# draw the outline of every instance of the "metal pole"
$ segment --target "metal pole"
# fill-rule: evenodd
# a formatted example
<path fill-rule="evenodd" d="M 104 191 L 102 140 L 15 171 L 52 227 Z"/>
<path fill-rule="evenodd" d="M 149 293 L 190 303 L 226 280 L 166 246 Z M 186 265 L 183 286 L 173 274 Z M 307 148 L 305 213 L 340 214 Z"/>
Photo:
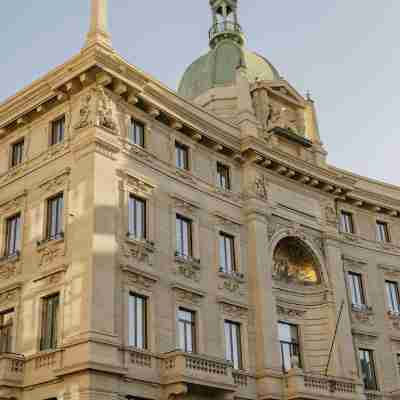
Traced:
<path fill-rule="evenodd" d="M 334 335 L 329 353 L 328 359 L 325 371 L 325 376 L 328 376 L 328 372 L 331 359 L 335 342 L 336 340 L 338 330 L 340 322 L 344 307 L 345 303 L 345 302 L 343 299 L 342 301 L 336 324 L 335 332 Z"/>

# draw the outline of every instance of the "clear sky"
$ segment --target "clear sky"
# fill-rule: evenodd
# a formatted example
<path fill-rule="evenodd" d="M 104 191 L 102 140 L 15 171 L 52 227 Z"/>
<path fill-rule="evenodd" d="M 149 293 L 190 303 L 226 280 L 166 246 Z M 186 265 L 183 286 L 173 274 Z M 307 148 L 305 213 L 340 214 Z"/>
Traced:
<path fill-rule="evenodd" d="M 300 93 L 310 90 L 317 106 L 322 139 L 329 154 L 328 159 L 331 164 L 373 178 L 400 185 L 400 174 L 398 165 L 400 141 L 400 100 L 399 79 L 400 63 L 399 36 L 400 0 L 278 0 L 239 0 L 239 18 L 247 37 L 247 47 L 267 57 Z M 208 49 L 208 32 L 211 22 L 208 0 L 109 0 L 111 30 L 114 48 L 126 59 L 170 87 L 175 89 L 186 66 Z M 0 64 L 0 102 L 79 51 L 88 28 L 89 0 L 2 0 L 0 16 L 0 46 L 2 57 Z"/>

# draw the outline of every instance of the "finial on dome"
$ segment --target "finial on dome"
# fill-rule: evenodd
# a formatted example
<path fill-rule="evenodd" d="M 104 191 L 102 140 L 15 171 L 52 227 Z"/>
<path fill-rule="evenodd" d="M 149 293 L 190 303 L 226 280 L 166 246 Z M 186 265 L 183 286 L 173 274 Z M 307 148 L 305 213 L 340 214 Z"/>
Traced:
<path fill-rule="evenodd" d="M 213 24 L 209 32 L 209 37 L 210 47 L 213 49 L 220 40 L 229 38 L 241 45 L 243 44 L 244 40 L 241 27 L 238 22 L 237 7 L 238 0 L 210 0 L 210 5 L 212 10 Z"/>
<path fill-rule="evenodd" d="M 86 38 L 85 49 L 93 45 L 100 45 L 108 49 L 111 49 L 111 37 L 108 30 L 108 0 L 91 0 L 90 28 Z"/>

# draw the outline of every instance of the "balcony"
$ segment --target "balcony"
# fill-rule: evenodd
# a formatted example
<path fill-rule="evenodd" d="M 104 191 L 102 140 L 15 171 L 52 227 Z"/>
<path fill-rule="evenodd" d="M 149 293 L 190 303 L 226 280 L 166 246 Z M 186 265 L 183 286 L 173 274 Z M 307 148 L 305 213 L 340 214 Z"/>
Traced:
<path fill-rule="evenodd" d="M 333 377 L 328 377 L 320 375 L 305 374 L 303 371 L 296 369 L 289 371 L 287 378 L 287 399 L 312 399 L 319 400 L 323 398 L 347 400 L 365 399 L 363 385 L 353 380 L 340 379 Z"/>
<path fill-rule="evenodd" d="M 213 388 L 217 391 L 235 392 L 237 388 L 232 373 L 232 366 L 227 361 L 207 356 L 183 353 L 179 351 L 163 354 L 161 362 L 161 381 L 163 385 L 173 385 L 180 384 L 204 387 Z"/>
<path fill-rule="evenodd" d="M 4 353 L 0 355 L 0 388 L 6 387 L 11 388 L 17 388 L 22 386 L 24 375 L 24 356 L 18 354 L 8 353 Z"/>

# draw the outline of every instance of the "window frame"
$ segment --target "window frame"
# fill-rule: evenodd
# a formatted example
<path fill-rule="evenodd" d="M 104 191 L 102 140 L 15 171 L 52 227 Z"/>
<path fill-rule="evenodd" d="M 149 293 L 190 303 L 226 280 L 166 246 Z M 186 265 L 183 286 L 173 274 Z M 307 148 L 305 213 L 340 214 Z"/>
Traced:
<path fill-rule="evenodd" d="M 224 319 L 224 326 L 225 348 L 225 356 L 226 360 L 232 363 L 234 369 L 239 370 L 243 370 L 243 356 L 242 333 L 242 324 L 238 322 L 227 319 Z M 236 342 L 237 353 L 238 354 L 234 355 L 234 348 L 233 339 L 235 336 Z M 234 326 L 236 327 L 236 331 L 234 334 L 232 328 Z M 229 342 L 227 336 L 227 328 L 229 331 Z M 230 354 L 228 355 L 228 345 Z M 237 365 L 235 359 L 237 357 Z"/>
<path fill-rule="evenodd" d="M 367 301 L 365 289 L 363 279 L 363 274 L 356 272 L 351 271 L 347 271 L 347 284 L 349 292 L 352 308 L 359 309 L 363 309 L 367 307 Z M 359 284 L 357 288 L 352 283 L 356 282 Z M 359 299 L 361 303 L 354 302 L 353 300 L 357 301 Z M 358 289 L 355 292 L 354 289 Z"/>
<path fill-rule="evenodd" d="M 21 250 L 22 246 L 22 216 L 21 211 L 17 213 L 12 215 L 5 218 L 5 232 L 4 253 L 4 257 L 10 258 L 11 257 L 18 256 Z M 10 229 L 13 227 L 10 227 L 11 222 L 16 219 L 19 222 L 15 226 L 14 231 L 12 236 L 14 244 L 12 245 L 14 251 L 11 253 L 10 236 Z"/>
<path fill-rule="evenodd" d="M 364 389 L 368 391 L 378 391 L 379 387 L 376 367 L 376 363 L 375 359 L 374 350 L 369 349 L 365 348 L 359 348 L 358 351 L 358 359 L 360 367 L 360 377 L 363 382 L 364 386 Z M 372 367 L 372 371 L 373 384 L 372 386 L 368 386 L 364 377 L 363 367 L 363 363 L 361 357 L 361 353 L 365 354 L 369 354 L 368 355 L 370 359 L 369 363 L 371 363 Z"/>
<path fill-rule="evenodd" d="M 229 274 L 234 274 L 238 272 L 237 268 L 236 251 L 236 243 L 235 236 L 224 231 L 219 231 L 219 272 Z M 230 243 L 230 254 L 231 264 L 232 265 L 228 266 L 228 258 L 227 241 L 231 242 Z M 222 265 L 222 259 L 224 259 L 224 265 Z"/>
<path fill-rule="evenodd" d="M 385 285 L 387 301 L 388 301 L 389 312 L 395 315 L 400 315 L 400 295 L 399 286 L 398 282 L 389 280 L 385 280 Z M 394 294 L 393 292 L 392 288 L 394 288 Z"/>
<path fill-rule="evenodd" d="M 14 142 L 10 145 L 10 157 L 9 166 L 11 169 L 17 167 L 23 163 L 25 154 L 24 152 L 25 150 L 25 138 L 23 137 L 18 140 Z M 15 150 L 17 147 L 20 148 L 20 152 L 18 154 L 17 161 L 15 158 Z"/>
<path fill-rule="evenodd" d="M 389 243 L 391 242 L 391 238 L 389 226 L 389 223 L 385 221 L 380 220 L 376 220 L 376 235 L 377 241 L 378 241 L 382 243 Z"/>
<path fill-rule="evenodd" d="M 60 318 L 60 314 L 61 296 L 59 292 L 57 292 L 45 296 L 41 298 L 41 321 L 40 330 L 39 351 L 47 351 L 56 350 L 58 345 L 59 340 Z M 51 318 L 52 327 L 51 328 L 47 325 L 49 321 L 48 317 L 49 313 L 49 309 L 45 306 L 51 301 L 57 299 L 57 301 L 55 304 L 55 309 L 51 310 L 52 314 L 50 318 Z M 46 333 L 50 328 L 52 332 L 51 337 L 47 340 L 49 341 L 45 343 Z"/>
<path fill-rule="evenodd" d="M 186 217 L 179 213 L 176 213 L 175 221 L 176 239 L 176 245 L 175 254 L 180 257 L 187 258 L 193 258 L 194 251 L 193 244 L 193 219 Z M 183 232 L 182 226 L 184 223 L 188 227 L 187 232 L 187 238 L 188 242 L 185 246 L 184 239 L 185 236 Z M 178 224 L 178 220 L 181 226 L 180 230 L 181 234 L 179 236 Z M 187 254 L 184 253 L 184 246 L 187 247 Z"/>
<path fill-rule="evenodd" d="M 187 145 L 177 140 L 175 140 L 175 144 L 174 148 L 175 152 L 175 167 L 180 170 L 185 171 L 190 171 L 191 167 L 190 160 L 190 147 Z M 182 153 L 183 157 L 178 156 Z M 180 164 L 182 161 L 183 165 L 181 166 Z"/>
<path fill-rule="evenodd" d="M 46 199 L 46 207 L 45 240 L 48 241 L 59 240 L 64 238 L 65 230 L 65 220 L 64 222 L 65 214 L 65 197 L 64 192 L 59 192 L 50 197 Z M 56 230 L 55 234 L 52 236 L 53 226 L 54 221 L 53 216 L 52 202 L 56 200 L 58 205 L 61 199 L 61 210 L 57 204 L 56 217 L 56 226 L 54 230 Z"/>
<path fill-rule="evenodd" d="M 217 172 L 216 176 L 217 180 L 217 184 L 220 189 L 225 191 L 229 191 L 232 189 L 231 168 L 230 166 L 219 161 L 217 161 Z M 226 173 L 225 174 L 220 172 L 222 171 Z"/>
<path fill-rule="evenodd" d="M 144 149 L 146 146 L 146 124 L 133 116 L 131 116 L 129 120 L 127 136 L 127 139 L 129 143 L 140 147 Z M 136 127 L 141 127 L 142 129 L 139 142 L 136 141 L 137 136 L 137 132 Z M 133 133 L 133 135 L 130 134 Z"/>
<path fill-rule="evenodd" d="M 0 312 L 0 353 L 12 353 L 13 349 L 14 341 L 16 316 L 16 312 L 15 308 L 11 308 Z M 13 318 L 11 323 L 4 323 L 4 316 L 9 315 L 7 314 L 12 314 Z M 2 342 L 4 337 L 6 337 L 6 343 Z M 3 330 L 6 330 L 6 335 L 3 335 Z"/>
<path fill-rule="evenodd" d="M 149 301 L 148 297 L 133 291 L 129 291 L 128 302 L 128 345 L 137 349 L 144 350 L 148 350 L 149 345 L 148 328 L 148 320 L 149 322 L 148 314 L 149 306 L 148 301 Z M 137 307 L 139 306 L 137 300 L 142 300 L 141 310 L 142 320 L 141 322 L 142 326 L 141 339 L 142 343 L 140 344 L 138 328 L 137 323 L 137 319 L 132 323 L 131 301 L 134 297 L 135 301 L 135 313 L 137 313 Z M 134 335 L 131 334 L 131 328 L 134 323 Z M 134 337 L 133 344 L 131 338 Z"/>
<path fill-rule="evenodd" d="M 135 240 L 147 240 L 148 232 L 147 220 L 148 218 L 148 203 L 147 199 L 143 198 L 132 193 L 128 193 L 128 238 Z M 137 203 L 141 203 L 143 207 L 141 213 L 141 220 L 142 228 L 140 234 L 138 236 L 137 221 Z M 132 207 L 132 202 L 133 204 L 133 210 Z M 133 229 L 134 232 L 132 232 L 132 227 Z"/>
<path fill-rule="evenodd" d="M 49 145 L 51 146 L 55 146 L 63 142 L 64 142 L 66 134 L 66 116 L 67 115 L 63 114 L 58 117 L 54 119 L 50 122 L 50 130 Z M 62 132 L 56 132 L 55 129 L 59 123 L 62 127 Z"/>
<path fill-rule="evenodd" d="M 352 212 L 345 210 L 341 210 L 340 213 L 340 229 L 342 233 L 349 234 L 355 234 L 356 232 L 355 230 L 354 215 Z"/>
<path fill-rule="evenodd" d="M 192 354 L 196 354 L 198 349 L 197 336 L 197 311 L 188 308 L 183 306 L 179 306 L 177 310 L 177 323 L 178 343 L 179 347 L 182 352 Z M 189 321 L 186 319 L 181 318 L 181 312 L 189 314 L 193 318 Z M 183 325 L 184 339 L 184 344 L 182 349 L 181 324 Z M 191 351 L 188 345 L 188 328 L 190 332 L 191 344 Z"/>
<path fill-rule="evenodd" d="M 296 324 L 285 321 L 280 320 L 278 323 L 278 340 L 280 348 L 281 358 L 281 364 L 283 373 L 288 373 L 292 368 L 293 370 L 292 360 L 294 356 L 298 356 L 298 366 L 300 369 L 303 368 L 302 351 L 301 347 L 300 332 L 300 325 Z M 288 341 L 282 339 L 280 335 L 280 328 L 281 324 L 291 328 L 296 328 L 297 340 L 288 342 Z M 284 351 L 285 345 L 289 350 L 290 366 L 291 367 L 287 368 L 286 361 L 286 351 Z"/>

